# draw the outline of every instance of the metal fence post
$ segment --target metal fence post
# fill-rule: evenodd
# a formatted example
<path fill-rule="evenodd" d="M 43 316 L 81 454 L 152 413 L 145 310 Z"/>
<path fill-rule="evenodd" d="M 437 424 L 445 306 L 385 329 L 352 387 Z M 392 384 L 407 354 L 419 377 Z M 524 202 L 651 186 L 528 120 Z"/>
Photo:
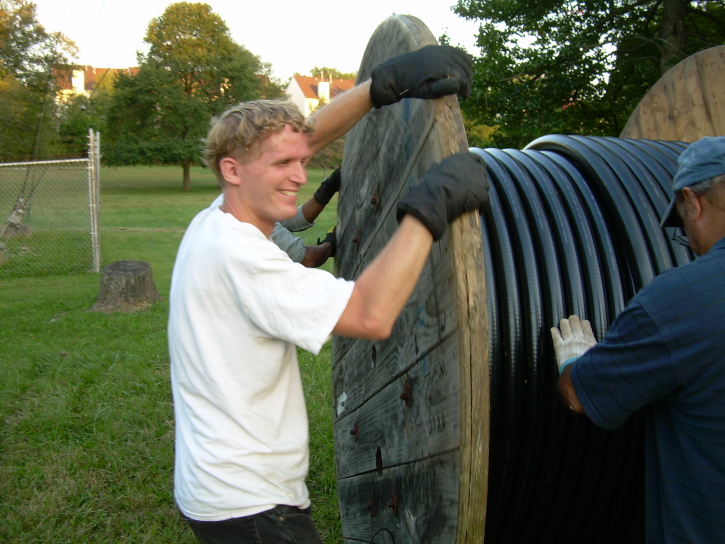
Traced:
<path fill-rule="evenodd" d="M 89 163 L 88 188 L 91 240 L 92 244 L 93 264 L 93 271 L 99 274 L 101 266 L 100 235 L 99 220 L 99 178 L 98 135 L 99 134 L 89 127 L 89 146 L 88 155 Z"/>

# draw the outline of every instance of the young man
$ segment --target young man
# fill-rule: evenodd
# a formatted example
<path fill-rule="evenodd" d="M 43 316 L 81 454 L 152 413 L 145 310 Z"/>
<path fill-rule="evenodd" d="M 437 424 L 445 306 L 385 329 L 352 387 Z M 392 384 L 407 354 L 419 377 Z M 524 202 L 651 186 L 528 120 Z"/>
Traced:
<path fill-rule="evenodd" d="M 399 229 L 387 246 L 355 282 L 339 279 L 324 271 L 295 264 L 270 239 L 276 224 L 295 216 L 297 192 L 306 181 L 305 166 L 314 153 L 349 130 L 368 111 L 406 97 L 428 98 L 458 92 L 466 96 L 470 88 L 470 58 L 454 48 L 436 46 L 393 58 L 373 70 L 372 78 L 322 108 L 309 125 L 290 102 L 260 101 L 240 104 L 224 113 L 209 132 L 206 162 L 216 172 L 224 194 L 223 204 L 200 212 L 189 226 L 180 247 L 174 269 L 170 297 L 169 342 L 176 425 L 175 495 L 178 506 L 202 543 L 321 543 L 310 517 L 310 503 L 304 480 L 308 470 L 308 424 L 295 347 L 318 353 L 331 334 L 373 339 L 385 339 L 415 286 L 433 242 L 444 234 L 447 224 L 466 211 L 484 208 L 488 201 L 485 168 L 479 158 L 469 153 L 454 155 L 432 168 L 418 186 L 398 202 Z"/>
<path fill-rule="evenodd" d="M 586 414 L 595 424 L 608 429 L 618 428 L 635 410 L 644 409 L 646 414 L 646 540 L 648 544 L 681 543 L 725 543 L 725 137 L 703 139 L 690 145 L 680 156 L 673 184 L 673 199 L 660 226 L 684 228 L 691 247 L 699 257 L 696 261 L 664 272 L 638 293 L 616 319 L 602 342 L 597 344 L 589 322 L 574 315 L 561 321 L 559 329 L 551 328 L 560 373 L 559 388 L 565 403 L 574 411 Z"/>

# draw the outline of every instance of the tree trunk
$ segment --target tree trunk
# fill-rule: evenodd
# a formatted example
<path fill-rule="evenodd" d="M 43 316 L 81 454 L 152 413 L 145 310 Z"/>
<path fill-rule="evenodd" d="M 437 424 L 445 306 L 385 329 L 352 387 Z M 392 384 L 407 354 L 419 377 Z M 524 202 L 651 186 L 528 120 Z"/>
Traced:
<path fill-rule="evenodd" d="M 661 44 L 660 69 L 660 75 L 664 75 L 668 70 L 678 62 L 686 57 L 687 35 L 686 16 L 690 0 L 664 0 L 662 21 L 658 36 Z"/>
<path fill-rule="evenodd" d="M 190 159 L 187 158 L 183 160 L 183 191 L 190 191 Z"/>
<path fill-rule="evenodd" d="M 147 262 L 135 260 L 126 260 L 112 263 L 102 268 L 100 291 L 96 302 L 90 311 L 115 312 L 113 311 L 129 312 L 144 309 L 154 302 L 162 300 L 153 280 L 151 266 Z"/>

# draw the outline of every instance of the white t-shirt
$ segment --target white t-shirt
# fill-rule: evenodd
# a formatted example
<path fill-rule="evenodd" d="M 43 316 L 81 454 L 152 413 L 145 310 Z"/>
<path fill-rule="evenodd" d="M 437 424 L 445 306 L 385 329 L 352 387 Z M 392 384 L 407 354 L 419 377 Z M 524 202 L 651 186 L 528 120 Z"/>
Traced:
<path fill-rule="evenodd" d="M 306 220 L 302 210 L 302 206 L 298 206 L 296 215 L 291 219 L 276 223 L 271 237 L 272 241 L 286 253 L 288 254 L 291 260 L 298 263 L 302 263 L 306 255 L 306 248 L 303 240 L 291 233 L 302 231 L 314 226 L 314 221 L 311 223 Z M 213 202 L 210 207 L 220 207 L 223 203 L 223 194 L 217 197 Z"/>
<path fill-rule="evenodd" d="M 295 345 L 316 354 L 327 340 L 348 302 L 355 283 L 339 279 L 324 271 L 306 268 L 294 262 L 258 229 L 213 206 L 197 214 L 181 242 L 172 277 L 168 331 L 176 428 L 175 495 L 178 506 L 187 517 L 207 522 L 251 515 L 282 504 L 306 508 L 310 503 L 304 481 L 308 471 L 308 422 Z"/>

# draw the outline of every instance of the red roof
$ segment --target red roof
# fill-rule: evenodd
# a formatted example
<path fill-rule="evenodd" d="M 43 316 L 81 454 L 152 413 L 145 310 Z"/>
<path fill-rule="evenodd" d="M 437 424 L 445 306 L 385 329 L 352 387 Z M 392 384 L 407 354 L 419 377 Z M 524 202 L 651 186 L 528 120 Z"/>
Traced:
<path fill-rule="evenodd" d="M 317 77 L 303 76 L 293 76 L 304 94 L 305 98 L 315 99 L 319 98 L 318 93 L 318 83 L 322 81 L 326 81 L 330 83 L 330 99 L 354 87 L 355 83 L 353 80 L 345 79 L 325 79 Z"/>
<path fill-rule="evenodd" d="M 71 79 L 73 71 L 84 71 L 84 91 L 91 91 L 95 89 L 97 84 L 105 78 L 111 79 L 117 72 L 124 72 L 131 75 L 136 75 L 139 69 L 138 67 L 124 68 L 95 68 L 85 65 L 67 65 L 54 68 L 57 87 L 58 90 L 72 90 L 72 83 Z"/>

